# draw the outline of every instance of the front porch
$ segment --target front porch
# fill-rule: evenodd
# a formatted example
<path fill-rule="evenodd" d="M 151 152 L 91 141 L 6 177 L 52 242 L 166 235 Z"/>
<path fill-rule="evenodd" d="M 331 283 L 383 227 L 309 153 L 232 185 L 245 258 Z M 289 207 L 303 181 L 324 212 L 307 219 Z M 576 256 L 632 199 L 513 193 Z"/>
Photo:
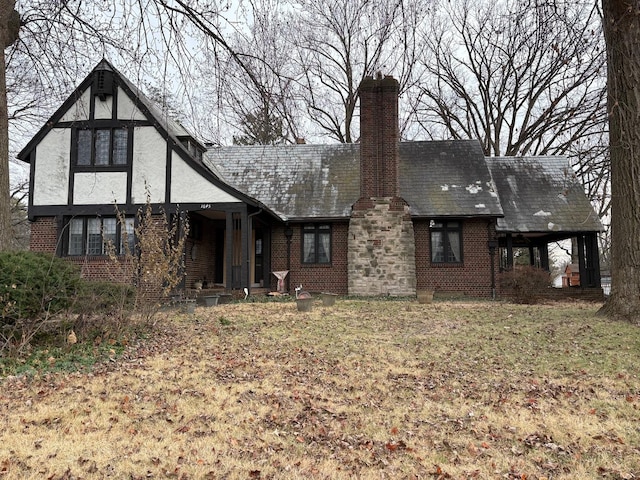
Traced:
<path fill-rule="evenodd" d="M 207 293 L 224 293 L 241 292 L 243 297 L 245 287 L 252 293 L 256 289 L 269 289 L 271 285 L 270 270 L 270 251 L 271 229 L 268 219 L 262 214 L 262 210 L 249 211 L 246 204 L 231 204 L 225 205 L 203 205 L 198 209 L 188 209 L 188 216 L 190 229 L 185 246 L 185 278 L 181 286 L 184 295 L 191 298 Z"/>
<path fill-rule="evenodd" d="M 573 256 L 577 253 L 579 273 L 579 287 L 551 288 L 554 292 L 548 296 L 553 297 L 563 296 L 568 298 L 593 297 L 604 297 L 601 281 L 598 240 L 597 232 L 563 232 L 563 234 L 521 233 L 516 234 L 508 233 L 498 236 L 498 245 L 500 249 L 500 271 L 511 271 L 517 263 L 516 253 L 527 253 L 522 257 L 528 257 L 528 265 L 550 271 L 549 244 L 571 239 L 573 247 Z"/>

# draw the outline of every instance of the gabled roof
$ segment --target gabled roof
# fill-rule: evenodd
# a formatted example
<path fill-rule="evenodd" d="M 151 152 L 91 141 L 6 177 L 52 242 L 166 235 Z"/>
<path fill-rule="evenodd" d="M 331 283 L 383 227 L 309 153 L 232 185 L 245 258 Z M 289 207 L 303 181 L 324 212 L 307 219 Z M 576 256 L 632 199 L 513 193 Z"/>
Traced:
<path fill-rule="evenodd" d="M 360 177 L 360 144 L 304 145 L 284 146 L 244 146 L 220 147 L 208 150 L 203 159 L 204 163 L 226 182 L 262 202 L 283 217 L 291 220 L 349 218 L 353 204 L 359 199 Z M 463 140 L 439 142 L 402 142 L 399 147 L 400 195 L 409 203 L 412 216 L 446 217 L 501 216 L 502 210 L 479 143 Z"/>
<path fill-rule="evenodd" d="M 133 101 L 141 105 L 151 119 L 155 121 L 159 127 L 163 130 L 178 144 L 180 144 L 178 137 L 182 135 L 189 135 L 187 131 L 179 124 L 162 113 L 161 110 L 110 63 L 106 59 L 102 59 L 87 76 L 77 87 L 29 142 L 20 152 L 17 157 L 22 160 L 28 162 L 28 154 L 42 139 L 47 132 L 57 124 L 64 115 L 91 85 L 94 79 L 95 72 L 102 71 L 106 71 L 113 72 L 118 78 L 119 82 L 130 94 Z"/>
<path fill-rule="evenodd" d="M 174 147 L 175 151 L 196 171 L 209 181 L 237 198 L 247 203 L 264 209 L 268 212 L 275 215 L 269 208 L 242 191 L 237 190 L 219 178 L 214 171 L 205 167 L 202 162 L 193 156 L 182 142 L 181 138 L 189 137 L 204 150 L 204 146 L 200 143 L 180 124 L 166 114 L 140 90 L 105 59 L 102 59 L 43 126 L 18 155 L 19 159 L 29 162 L 29 154 L 52 128 L 54 128 L 64 115 L 93 83 L 95 71 L 108 71 L 113 72 L 119 84 L 129 97 L 145 116 Z"/>
<path fill-rule="evenodd" d="M 152 101 L 123 75 L 106 59 L 102 59 L 94 68 L 60 107 L 56 111 L 18 155 L 19 160 L 28 161 L 28 154 L 42 139 L 49 130 L 54 127 L 63 116 L 92 84 L 95 72 L 102 71 L 112 72 L 117 76 L 119 83 L 137 105 L 156 125 L 162 131 L 171 139 L 185 157 L 193 159 L 187 148 L 181 143 L 180 138 L 189 137 L 204 150 L 204 146 L 193 137 L 184 127 L 161 110 L 156 103 Z"/>
<path fill-rule="evenodd" d="M 492 157 L 486 159 L 499 193 L 505 216 L 497 220 L 497 231 L 502 232 L 539 233 L 602 231 L 603 227 L 567 159 L 563 157 Z"/>

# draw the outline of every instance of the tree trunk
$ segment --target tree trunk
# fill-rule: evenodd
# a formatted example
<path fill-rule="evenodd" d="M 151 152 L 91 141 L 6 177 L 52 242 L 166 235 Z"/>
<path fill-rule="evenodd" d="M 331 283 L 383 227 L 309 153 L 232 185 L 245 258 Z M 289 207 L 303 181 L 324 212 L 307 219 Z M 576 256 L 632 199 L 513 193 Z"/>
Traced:
<path fill-rule="evenodd" d="M 640 9 L 636 1 L 620 0 L 602 0 L 604 16 L 604 29 L 607 48 L 608 82 L 608 102 L 610 133 L 611 182 L 612 199 L 611 203 L 612 257 L 611 263 L 612 279 L 611 295 L 602 312 L 612 317 L 640 321 Z"/>
<path fill-rule="evenodd" d="M 5 48 L 14 43 L 17 38 L 20 23 L 18 14 L 15 10 L 15 0 L 0 0 L 0 251 L 8 250 L 12 244 L 13 231 L 11 221 L 11 207 L 9 185 L 9 150 L 8 127 L 8 113 L 6 89 L 6 81 Z"/>

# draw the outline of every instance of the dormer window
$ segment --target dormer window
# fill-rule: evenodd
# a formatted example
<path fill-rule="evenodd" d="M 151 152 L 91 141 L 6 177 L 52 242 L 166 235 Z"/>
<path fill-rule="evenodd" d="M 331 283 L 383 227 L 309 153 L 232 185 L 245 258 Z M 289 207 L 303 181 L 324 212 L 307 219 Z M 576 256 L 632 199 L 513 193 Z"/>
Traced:
<path fill-rule="evenodd" d="M 97 128 L 95 129 L 81 129 L 77 130 L 76 166 L 123 166 L 128 164 L 128 128 Z"/>
<path fill-rule="evenodd" d="M 203 152 L 194 140 L 190 137 L 178 137 L 183 145 L 188 151 L 196 160 L 201 161 L 202 159 Z"/>

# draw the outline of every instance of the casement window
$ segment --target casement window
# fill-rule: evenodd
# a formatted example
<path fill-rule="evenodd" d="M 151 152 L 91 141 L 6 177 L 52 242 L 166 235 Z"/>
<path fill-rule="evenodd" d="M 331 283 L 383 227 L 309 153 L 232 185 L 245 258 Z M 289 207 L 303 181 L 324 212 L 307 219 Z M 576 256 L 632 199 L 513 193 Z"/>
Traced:
<path fill-rule="evenodd" d="M 331 260 L 331 228 L 329 224 L 308 224 L 303 226 L 302 245 L 302 263 L 307 264 L 329 264 Z"/>
<path fill-rule="evenodd" d="M 77 217 L 71 219 L 68 224 L 68 242 L 67 255 L 71 256 L 88 255 L 107 255 L 113 247 L 113 252 L 120 255 L 133 251 L 135 242 L 134 225 L 134 218 L 125 218 L 124 226 L 114 217 Z"/>
<path fill-rule="evenodd" d="M 128 143 L 129 133 L 127 128 L 97 128 L 93 129 L 78 129 L 76 133 L 76 165 L 81 166 L 125 166 L 128 162 Z"/>
<path fill-rule="evenodd" d="M 431 253 L 431 259 L 432 263 L 452 263 L 450 264 L 462 263 L 462 224 L 458 221 L 450 221 L 444 222 L 431 220 L 430 225 Z"/>

